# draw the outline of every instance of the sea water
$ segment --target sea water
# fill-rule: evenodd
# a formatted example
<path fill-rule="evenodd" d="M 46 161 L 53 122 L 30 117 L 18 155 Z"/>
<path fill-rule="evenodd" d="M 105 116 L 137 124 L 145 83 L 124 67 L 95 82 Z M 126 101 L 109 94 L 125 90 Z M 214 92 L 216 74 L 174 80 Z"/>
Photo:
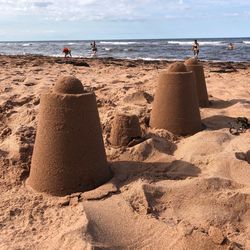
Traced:
<path fill-rule="evenodd" d="M 156 60 L 183 60 L 193 55 L 193 51 L 191 50 L 194 39 L 148 39 L 146 40 L 102 40 L 96 41 L 98 51 L 96 56 L 101 58 L 110 57 L 122 59 L 133 59 Z M 50 56 L 63 56 L 62 50 L 65 46 L 71 49 L 73 57 L 91 57 L 91 47 L 90 43 L 93 41 L 81 40 L 83 41 L 50 41 L 0 42 L 0 54 L 9 55 L 23 55 L 32 54 Z M 202 39 L 197 39 L 200 46 L 200 51 L 199 58 L 203 60 L 214 61 L 226 61 L 243 62 L 250 61 L 250 38 L 204 38 Z M 228 50 L 229 43 L 233 43 L 235 47 L 233 50 Z"/>

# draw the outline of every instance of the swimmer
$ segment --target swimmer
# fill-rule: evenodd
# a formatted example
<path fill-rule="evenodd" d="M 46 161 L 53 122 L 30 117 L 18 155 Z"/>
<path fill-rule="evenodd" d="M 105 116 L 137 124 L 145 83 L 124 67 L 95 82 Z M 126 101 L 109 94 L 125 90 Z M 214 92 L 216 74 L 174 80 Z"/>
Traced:
<path fill-rule="evenodd" d="M 235 48 L 233 43 L 229 43 L 228 48 L 228 50 L 233 50 Z"/>

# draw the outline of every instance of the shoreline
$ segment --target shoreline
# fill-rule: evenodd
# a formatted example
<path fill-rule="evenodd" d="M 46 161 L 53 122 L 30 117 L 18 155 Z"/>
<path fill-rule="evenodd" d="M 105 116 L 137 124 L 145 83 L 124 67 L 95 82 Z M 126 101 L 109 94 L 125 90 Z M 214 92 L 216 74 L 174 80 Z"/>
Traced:
<path fill-rule="evenodd" d="M 67 64 L 67 62 L 71 62 L 83 60 L 87 62 L 93 62 L 93 61 L 106 63 L 106 61 L 110 63 L 111 62 L 124 62 L 128 63 L 132 62 L 138 64 L 142 63 L 149 64 L 167 64 L 172 63 L 177 61 L 182 62 L 189 58 L 188 57 L 184 60 L 178 59 L 174 60 L 160 59 L 144 60 L 146 59 L 128 59 L 109 57 L 94 57 L 96 58 L 88 57 L 67 57 L 67 59 L 66 59 L 62 56 L 50 56 L 33 54 L 25 55 L 6 55 L 0 54 L 0 60 L 3 59 L 21 59 L 28 60 L 43 59 L 48 61 L 49 62 L 61 62 L 65 61 Z M 217 67 L 221 65 L 222 66 L 229 65 L 229 64 L 237 68 L 242 69 L 240 66 L 244 65 L 246 67 L 250 67 L 250 61 L 222 61 L 202 60 L 198 60 L 202 62 L 204 66 L 215 66 Z"/>

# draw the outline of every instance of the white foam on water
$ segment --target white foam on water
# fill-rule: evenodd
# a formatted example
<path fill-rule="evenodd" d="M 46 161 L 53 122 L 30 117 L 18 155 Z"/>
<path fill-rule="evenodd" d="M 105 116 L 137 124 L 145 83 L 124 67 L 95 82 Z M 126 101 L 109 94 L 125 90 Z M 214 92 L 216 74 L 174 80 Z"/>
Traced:
<path fill-rule="evenodd" d="M 104 44 L 115 45 L 126 45 L 139 44 L 138 42 L 112 42 L 106 41 L 108 42 L 104 41 L 101 41 L 100 44 Z"/>
<path fill-rule="evenodd" d="M 222 42 L 224 41 L 201 41 L 199 42 L 198 40 L 199 45 L 212 45 L 217 46 L 226 45 Z M 184 46 L 187 45 L 191 46 L 194 42 L 192 41 L 168 41 L 168 44 L 171 44 L 184 45 Z"/>
<path fill-rule="evenodd" d="M 32 46 L 32 43 L 25 43 L 21 45 L 24 47 Z"/>

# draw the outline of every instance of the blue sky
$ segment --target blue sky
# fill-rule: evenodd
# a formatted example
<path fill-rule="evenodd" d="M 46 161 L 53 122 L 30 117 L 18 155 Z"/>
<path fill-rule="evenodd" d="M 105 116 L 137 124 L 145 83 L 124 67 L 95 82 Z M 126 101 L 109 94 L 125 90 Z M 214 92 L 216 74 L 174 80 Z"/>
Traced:
<path fill-rule="evenodd" d="M 71 40 L 116 39 L 177 38 L 227 37 L 250 37 L 250 0 L 186 0 L 52 0 L 0 0 L 0 41 L 25 40 Z"/>

